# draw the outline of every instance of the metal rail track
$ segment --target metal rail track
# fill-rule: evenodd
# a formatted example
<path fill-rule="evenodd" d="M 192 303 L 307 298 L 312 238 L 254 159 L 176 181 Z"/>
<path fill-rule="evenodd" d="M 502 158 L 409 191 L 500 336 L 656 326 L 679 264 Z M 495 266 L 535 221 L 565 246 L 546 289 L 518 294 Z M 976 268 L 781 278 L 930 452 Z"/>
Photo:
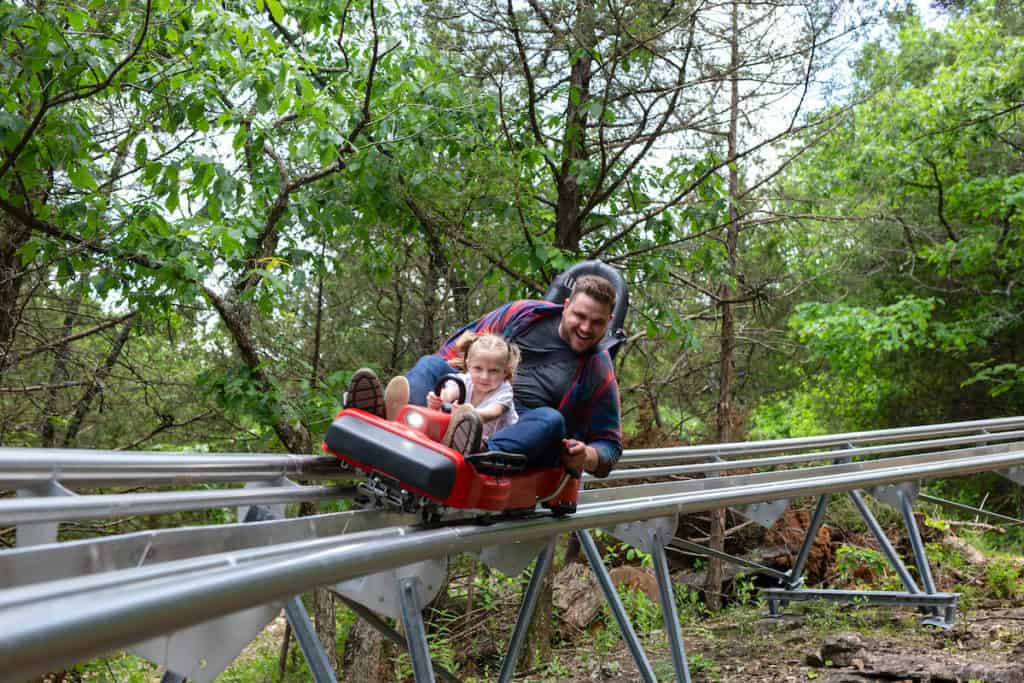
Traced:
<path fill-rule="evenodd" d="M 0 645 L 0 669 L 5 680 L 16 680 L 148 637 L 274 600 L 286 598 L 301 591 L 428 558 L 478 550 L 484 547 L 550 538 L 554 534 L 775 499 L 838 492 L 921 479 L 957 476 L 1024 465 L 1024 444 L 1015 444 L 938 461 L 888 465 L 853 471 L 842 465 L 823 467 L 814 475 L 779 479 L 698 492 L 688 491 L 630 497 L 628 506 L 620 500 L 587 504 L 571 517 L 561 519 L 543 518 L 504 522 L 486 526 L 468 524 L 432 529 L 401 527 L 367 531 L 340 538 L 298 542 L 261 549 L 238 551 L 149 567 L 69 579 L 0 592 L 0 631 L 6 635 Z"/>
<path fill-rule="evenodd" d="M 767 471 L 583 490 L 577 514 L 560 520 L 547 517 L 494 521 L 487 525 L 455 520 L 434 529 L 410 524 L 411 516 L 374 512 L 353 512 L 299 519 L 146 532 L 0 552 L 0 678 L 14 682 L 140 640 L 288 598 L 304 590 L 457 553 L 521 547 L 529 554 L 544 546 L 557 534 L 601 527 L 628 527 L 699 511 L 859 490 L 995 470 L 1019 474 L 1024 466 L 1024 417 L 741 444 L 664 449 L 627 451 L 613 479 L 658 478 L 750 468 Z M 76 519 L 343 496 L 350 487 L 282 486 L 284 475 L 305 479 L 338 478 L 336 462 L 325 457 L 193 455 L 59 451 L 53 457 L 35 450 L 0 448 L 0 486 L 38 494 L 66 485 L 135 484 L 154 485 L 257 481 L 265 488 L 0 499 L 0 524 L 39 524 Z M 647 462 L 678 463 L 729 456 L 733 460 L 645 468 Z M 781 469 L 825 460 L 834 464 Z M 685 669 L 680 642 L 674 661 Z M 793 452 L 798 455 L 754 457 Z"/>

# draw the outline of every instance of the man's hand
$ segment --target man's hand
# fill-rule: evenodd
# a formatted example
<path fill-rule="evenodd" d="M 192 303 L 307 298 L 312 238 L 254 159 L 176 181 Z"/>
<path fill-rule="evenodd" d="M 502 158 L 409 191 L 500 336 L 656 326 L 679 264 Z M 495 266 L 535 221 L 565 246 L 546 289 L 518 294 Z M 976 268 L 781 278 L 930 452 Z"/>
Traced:
<path fill-rule="evenodd" d="M 597 450 L 576 439 L 563 439 L 563 443 L 565 450 L 562 456 L 562 463 L 569 470 L 581 473 L 586 470 L 592 470 L 597 466 L 598 460 Z"/>

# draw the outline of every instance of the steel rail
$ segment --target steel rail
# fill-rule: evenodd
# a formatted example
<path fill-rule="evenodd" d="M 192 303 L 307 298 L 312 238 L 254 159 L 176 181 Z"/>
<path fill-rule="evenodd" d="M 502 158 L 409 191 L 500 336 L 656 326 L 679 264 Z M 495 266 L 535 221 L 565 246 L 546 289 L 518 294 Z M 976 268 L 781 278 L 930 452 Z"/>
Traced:
<path fill-rule="evenodd" d="M 642 497 L 672 495 L 755 484 L 769 484 L 773 482 L 789 482 L 828 475 L 837 475 L 895 467 L 914 468 L 927 464 L 953 460 L 965 457 L 997 455 L 1012 450 L 1024 450 L 1024 441 L 996 446 L 984 446 L 948 451 L 941 451 L 892 457 L 883 459 L 814 466 L 787 470 L 778 470 L 693 479 L 647 483 L 587 490 L 581 493 L 580 500 L 589 504 L 600 503 L 623 504 Z M 780 495 L 777 499 L 786 498 Z"/>
<path fill-rule="evenodd" d="M 287 502 L 352 497 L 356 492 L 354 487 L 318 487 L 238 489 L 225 491 L 194 491 L 97 495 L 93 496 L 18 498 L 0 499 L 0 524 L 28 524 L 93 519 L 142 514 L 175 512 L 233 505 Z M 626 501 L 637 496 L 664 495 L 741 485 L 757 482 L 779 481 L 818 476 L 822 471 L 837 472 L 859 471 L 894 465 L 912 466 L 921 463 L 952 459 L 975 453 L 997 453 L 1014 445 L 1013 444 L 896 456 L 884 459 L 771 471 L 585 490 L 580 493 L 580 504 L 608 501 Z"/>
<path fill-rule="evenodd" d="M 1024 465 L 1024 448 L 996 454 L 986 454 L 909 466 L 896 466 L 716 490 L 636 498 L 626 505 L 620 503 L 582 506 L 575 515 L 559 519 L 547 518 L 414 530 L 367 542 L 349 542 L 332 548 L 313 550 L 310 542 L 292 544 L 284 557 L 239 565 L 233 562 L 240 553 L 225 553 L 227 566 L 183 576 L 166 576 L 96 591 L 62 592 L 59 598 L 41 597 L 0 612 L 0 669 L 2 680 L 17 681 L 94 654 L 257 605 L 289 597 L 306 590 L 431 557 L 458 554 L 488 546 L 546 539 L 554 534 L 784 498 L 828 494 L 906 481 L 966 475 Z M 126 579 L 133 570 L 114 573 Z"/>
<path fill-rule="evenodd" d="M 779 466 L 829 460 L 881 455 L 982 442 L 990 443 L 1024 438 L 1024 430 L 1011 431 L 931 440 L 866 447 L 843 448 L 807 454 L 762 457 L 659 467 L 637 467 L 613 470 L 604 480 L 624 480 L 642 478 L 663 477 L 686 474 L 719 472 L 727 470 L 760 467 Z M 584 479 L 597 481 L 603 480 L 586 473 Z"/>
<path fill-rule="evenodd" d="M 0 489 L 13 489 L 52 480 L 82 485 L 153 484 L 179 484 L 269 480 L 282 476 L 310 479 L 336 478 L 340 475 L 336 459 L 328 456 L 273 454 L 201 453 L 170 453 L 158 451 L 129 451 L 0 447 Z M 814 437 L 651 449 L 627 449 L 619 464 L 628 465 L 691 460 L 759 453 L 763 454 L 814 449 L 858 443 L 874 443 L 886 441 L 906 441 L 922 437 L 955 436 L 979 431 L 996 432 L 1024 428 L 1024 416 L 857 432 Z"/>
<path fill-rule="evenodd" d="M 31 606 L 41 601 L 73 599 L 77 596 L 110 590 L 130 591 L 136 586 L 144 586 L 155 580 L 167 579 L 180 581 L 198 573 L 223 569 L 236 569 L 247 565 L 286 560 L 301 553 L 317 553 L 354 544 L 365 549 L 391 538 L 415 533 L 418 528 L 411 526 L 393 526 L 365 530 L 349 534 L 289 542 L 262 547 L 252 547 L 234 551 L 213 553 L 135 567 L 80 576 L 73 576 L 50 582 L 33 583 L 0 590 L 0 609 L 9 610 Z"/>
<path fill-rule="evenodd" d="M 244 489 L 86 495 L 62 497 L 34 497 L 0 499 L 0 525 L 12 525 L 108 518 L 134 515 L 179 512 L 237 505 L 268 504 L 347 498 L 353 497 L 356 492 L 355 486 L 298 486 L 294 487 L 252 488 Z"/>
<path fill-rule="evenodd" d="M 225 454 L 59 449 L 15 448 L 0 448 L 0 489 L 20 488 L 27 484 L 50 480 L 79 485 L 179 484 L 272 480 L 284 476 L 309 479 L 337 478 L 340 474 L 338 459 L 328 456 L 304 456 L 275 454 Z"/>
<path fill-rule="evenodd" d="M 631 449 L 624 452 L 619 464 L 655 464 L 757 453 L 766 454 L 815 449 L 853 444 L 864 444 L 891 441 L 906 441 L 924 437 L 956 436 L 982 430 L 992 432 L 1014 429 L 1024 429 L 1024 416 L 1012 417 L 866 431 L 776 440 L 753 441 L 664 448 Z"/>
<path fill-rule="evenodd" d="M 373 510 L 353 510 L 305 517 L 256 522 L 151 530 L 97 538 L 76 540 L 33 547 L 8 549 L 0 553 L 0 589 L 101 573 L 151 564 L 192 558 L 213 552 L 226 552 L 320 538 L 324 538 L 388 527 L 413 525 L 418 521 L 417 515 Z"/>

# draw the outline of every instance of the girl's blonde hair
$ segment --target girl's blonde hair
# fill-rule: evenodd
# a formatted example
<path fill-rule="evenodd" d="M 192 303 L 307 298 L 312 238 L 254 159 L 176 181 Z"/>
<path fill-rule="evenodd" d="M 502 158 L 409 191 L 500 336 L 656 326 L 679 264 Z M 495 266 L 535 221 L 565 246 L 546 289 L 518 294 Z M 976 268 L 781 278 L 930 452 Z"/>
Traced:
<path fill-rule="evenodd" d="M 505 378 L 511 381 L 520 362 L 521 354 L 517 345 L 508 341 L 499 335 L 490 333 L 478 334 L 471 332 L 465 332 L 456 340 L 455 347 L 460 354 L 451 364 L 462 372 L 466 371 L 469 354 L 471 349 L 487 352 L 505 353 Z"/>

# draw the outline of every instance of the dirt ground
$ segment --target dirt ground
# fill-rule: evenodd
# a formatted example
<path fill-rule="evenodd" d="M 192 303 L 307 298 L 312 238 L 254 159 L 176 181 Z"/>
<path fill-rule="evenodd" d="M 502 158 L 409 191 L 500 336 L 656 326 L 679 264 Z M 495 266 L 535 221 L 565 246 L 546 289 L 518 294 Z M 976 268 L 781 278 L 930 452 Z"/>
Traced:
<path fill-rule="evenodd" d="M 711 620 L 686 624 L 683 628 L 691 674 L 694 682 L 715 681 L 723 683 L 786 683 L 812 680 L 833 683 L 854 683 L 874 681 L 904 681 L 918 683 L 1024 683 L 1024 607 L 993 605 L 959 614 L 956 624 L 948 630 L 919 625 L 920 614 L 907 610 L 850 608 L 822 605 L 799 608 L 779 619 L 765 618 L 762 611 L 753 608 L 733 611 Z M 578 648 L 560 650 L 556 663 L 546 671 L 530 672 L 516 680 L 561 683 L 576 681 L 630 682 L 642 680 L 628 650 L 623 647 L 599 657 Z M 659 682 L 674 680 L 671 655 L 663 634 L 654 634 L 643 642 Z"/>

